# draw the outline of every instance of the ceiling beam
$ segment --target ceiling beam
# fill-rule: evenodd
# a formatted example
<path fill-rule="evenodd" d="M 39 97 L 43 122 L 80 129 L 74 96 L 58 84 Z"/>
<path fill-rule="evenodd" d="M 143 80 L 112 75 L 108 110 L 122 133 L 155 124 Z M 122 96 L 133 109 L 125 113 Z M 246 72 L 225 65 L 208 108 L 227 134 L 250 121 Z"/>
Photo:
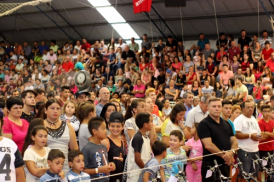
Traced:
<path fill-rule="evenodd" d="M 59 28 L 55 26 L 52 26 L 48 27 L 21 28 L 23 29 L 17 28 L 14 30 L 15 29 L 6 29 L 0 30 L 2 32 L 12 32 L 17 31 L 44 30 L 58 29 Z M 253 16 L 258 16 L 258 14 L 256 13 L 245 13 L 243 14 L 231 14 L 217 15 L 217 17 L 218 19 L 227 18 L 244 17 Z M 111 25 L 107 22 L 102 22 L 104 23 L 93 23 L 77 24 L 71 25 L 74 27 L 87 27 L 100 26 Z M 182 20 L 196 20 L 209 19 L 213 19 L 216 17 L 213 15 L 209 15 L 211 16 L 199 16 L 187 17 L 183 17 Z M 141 20 L 137 20 L 127 21 L 127 23 L 133 23 L 131 24 L 138 23 L 147 23 L 151 22 L 147 19 L 143 19 Z M 165 21 L 179 21 L 182 19 L 179 17 L 177 18 L 164 18 Z M 71 26 L 67 25 L 62 25 L 59 27 L 64 28 L 68 28 Z M 154 22 L 159 22 L 162 20 L 160 19 L 154 19 L 153 18 Z M 267 14 L 264 12 L 260 12 L 260 16 L 265 15 Z"/>
<path fill-rule="evenodd" d="M 63 12 L 68 11 L 66 12 L 74 11 L 89 10 L 94 7 L 87 2 L 83 3 L 80 3 L 79 1 L 79 5 L 85 5 L 86 3 L 86 6 L 82 7 L 73 8 L 69 8 L 63 9 L 65 8 L 60 9 L 56 9 L 56 11 L 61 12 Z M 34 11 L 30 12 L 23 12 L 15 14 L 16 13 L 8 15 L 7 17 L 10 16 L 14 16 L 19 15 L 17 16 L 30 15 L 41 14 L 41 12 L 39 11 Z M 133 6 L 133 3 L 119 3 L 121 4 L 117 4 L 117 8 L 118 7 Z M 154 4 L 158 4 L 163 3 L 166 1 L 162 0 L 155 0 L 151 2 Z M 55 11 L 53 10 L 45 10 L 46 13 L 55 13 Z M 114 6 L 114 4 L 111 5 Z"/>

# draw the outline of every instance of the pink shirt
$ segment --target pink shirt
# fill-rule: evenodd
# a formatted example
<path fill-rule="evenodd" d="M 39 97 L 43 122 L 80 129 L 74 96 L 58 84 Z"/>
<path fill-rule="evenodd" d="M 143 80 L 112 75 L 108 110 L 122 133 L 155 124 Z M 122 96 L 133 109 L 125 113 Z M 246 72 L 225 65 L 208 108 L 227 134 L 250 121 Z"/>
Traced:
<path fill-rule="evenodd" d="M 18 147 L 19 151 L 21 151 L 22 153 L 25 138 L 27 134 L 28 130 L 29 124 L 26 120 L 22 119 L 21 118 L 22 124 L 22 126 L 20 126 L 16 124 L 10 120 L 9 121 L 8 117 L 6 117 L 4 118 L 3 133 L 10 134 L 12 134 L 12 139 L 16 144 Z"/>
<path fill-rule="evenodd" d="M 139 90 L 137 91 L 143 90 L 143 93 L 142 94 L 140 93 L 135 94 L 135 97 L 138 98 L 143 98 L 145 95 L 145 85 L 141 84 L 139 88 L 137 85 L 134 86 L 133 91 Z"/>
<path fill-rule="evenodd" d="M 202 144 L 200 140 L 196 141 L 195 142 L 194 137 L 193 137 L 187 141 L 185 145 L 191 146 L 192 148 L 190 150 L 189 158 L 195 158 L 203 156 L 203 149 Z M 199 161 L 195 161 L 195 162 L 199 171 L 199 169 L 201 170 L 202 161 L 200 159 Z M 192 167 L 191 163 L 188 162 L 187 167 L 188 171 L 190 168 L 192 171 Z"/>
<path fill-rule="evenodd" d="M 230 78 L 234 76 L 233 72 L 229 70 L 228 69 L 227 73 L 222 72 L 220 75 L 220 79 L 222 79 L 222 83 L 225 85 L 228 85 L 228 82 Z"/>
<path fill-rule="evenodd" d="M 49 53 L 47 56 L 48 61 L 49 59 L 52 65 L 53 64 L 54 64 L 57 59 L 57 58 L 56 54 L 53 54 L 52 57 Z"/>

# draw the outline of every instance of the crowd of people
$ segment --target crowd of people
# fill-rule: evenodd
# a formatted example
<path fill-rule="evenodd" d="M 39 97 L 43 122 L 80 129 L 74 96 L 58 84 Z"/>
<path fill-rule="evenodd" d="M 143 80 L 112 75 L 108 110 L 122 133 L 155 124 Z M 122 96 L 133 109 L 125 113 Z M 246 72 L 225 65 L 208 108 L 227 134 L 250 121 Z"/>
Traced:
<path fill-rule="evenodd" d="M 214 159 L 221 165 L 220 170 L 224 176 L 230 176 L 230 165 L 236 162 L 233 158 L 237 155 L 243 164 L 244 171 L 258 177 L 258 166 L 252 164 L 256 154 L 263 158 L 274 151 L 274 96 L 273 92 L 274 76 L 274 53 L 271 47 L 272 41 L 265 30 L 260 39 L 255 34 L 252 40 L 246 33 L 243 29 L 236 45 L 233 35 L 220 34 L 216 44 L 217 50 L 211 49 L 209 41 L 202 32 L 197 43 L 186 50 L 182 41 L 176 41 L 170 35 L 164 45 L 162 38 L 157 44 L 150 42 L 144 33 L 140 51 L 133 37 L 130 44 L 125 44 L 121 38 L 117 42 L 113 39 L 106 45 L 103 40 L 97 41 L 92 45 L 85 39 L 76 42 L 76 45 L 67 42 L 60 48 L 53 39 L 49 48 L 43 40 L 40 45 L 35 41 L 32 47 L 25 41 L 23 46 L 18 43 L 12 45 L 1 41 L 0 46 L 5 50 L 1 56 L 0 67 L 0 112 L 1 122 L 0 151 L 0 180 L 13 182 L 84 181 L 137 182 L 153 180 L 160 176 L 163 182 L 177 177 L 181 167 L 186 173 L 186 177 L 189 182 L 211 182 L 215 180 L 214 176 L 207 175 L 208 166 L 214 166 Z M 78 88 L 75 82 L 75 75 L 80 69 L 90 73 L 91 85 L 83 90 Z"/>

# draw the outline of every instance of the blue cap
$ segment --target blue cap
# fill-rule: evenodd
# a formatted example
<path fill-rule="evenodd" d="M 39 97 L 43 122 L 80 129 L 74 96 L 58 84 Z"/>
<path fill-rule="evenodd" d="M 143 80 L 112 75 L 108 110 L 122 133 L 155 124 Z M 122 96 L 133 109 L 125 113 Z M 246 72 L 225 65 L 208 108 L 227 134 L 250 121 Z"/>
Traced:
<path fill-rule="evenodd" d="M 172 70 L 168 69 L 166 72 L 170 74 L 172 74 Z"/>

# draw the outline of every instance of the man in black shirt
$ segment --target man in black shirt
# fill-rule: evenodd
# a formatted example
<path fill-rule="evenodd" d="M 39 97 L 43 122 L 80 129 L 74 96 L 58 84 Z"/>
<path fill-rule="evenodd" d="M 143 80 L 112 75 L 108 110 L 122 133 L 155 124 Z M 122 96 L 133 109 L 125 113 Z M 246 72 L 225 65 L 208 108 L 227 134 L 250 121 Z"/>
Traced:
<path fill-rule="evenodd" d="M 37 95 L 37 93 L 33 90 L 26 90 L 22 92 L 21 97 L 24 104 L 23 108 L 23 112 L 22 113 L 21 118 L 26 120 L 30 123 L 33 118 L 34 118 L 34 112 L 33 114 L 32 110 L 36 103 L 35 102 L 35 98 Z"/>
<path fill-rule="evenodd" d="M 100 58 L 98 55 L 95 60 L 94 65 L 92 67 L 92 73 L 95 73 L 96 68 L 97 69 L 101 69 L 101 73 L 104 73 L 105 64 L 104 61 L 100 60 Z"/>
<path fill-rule="evenodd" d="M 176 40 L 173 40 L 173 38 L 170 34 L 167 38 L 166 47 L 165 48 L 171 47 L 174 49 L 172 50 L 177 50 L 177 46 L 178 44 Z M 166 51 L 168 51 L 167 49 Z"/>
<path fill-rule="evenodd" d="M 131 95 L 133 90 L 133 86 L 131 85 L 131 81 L 128 79 L 123 82 L 124 89 L 124 93 L 127 93 Z"/>
<path fill-rule="evenodd" d="M 203 160 L 201 170 L 202 178 L 202 182 L 211 182 L 215 180 L 213 176 L 206 178 L 206 174 L 209 169 L 208 166 L 214 166 L 214 160 L 221 164 L 220 169 L 222 174 L 227 177 L 229 176 L 230 168 L 229 164 L 234 162 L 233 154 L 234 156 L 234 149 L 238 148 L 238 143 L 233 133 L 231 125 L 227 121 L 223 120 L 220 116 L 222 109 L 222 104 L 219 98 L 213 98 L 209 100 L 208 107 L 209 115 L 204 119 L 200 123 L 198 127 L 197 131 L 202 143 L 203 147 L 203 156 L 208 155 L 214 153 L 218 153 L 220 154 L 204 157 Z"/>
<path fill-rule="evenodd" d="M 160 73 L 160 74 L 157 78 L 158 82 L 159 80 L 159 85 L 164 85 L 165 83 L 165 73 L 163 69 L 159 69 Z"/>
<path fill-rule="evenodd" d="M 126 45 L 123 52 L 122 51 L 121 60 L 122 61 L 118 62 L 118 68 L 122 68 L 123 69 L 125 64 L 127 63 L 130 64 L 136 61 L 136 57 L 134 52 L 128 48 L 130 47 Z M 128 58 L 130 61 L 129 63 L 127 60 Z"/>
<path fill-rule="evenodd" d="M 245 30 L 241 30 L 241 38 L 238 39 L 238 47 L 242 52 L 244 45 L 245 47 L 247 45 L 249 48 L 250 42 L 252 42 L 251 38 L 246 36 L 246 31 Z"/>
<path fill-rule="evenodd" d="M 23 83 L 24 85 L 26 83 L 31 79 L 31 75 L 29 73 L 27 69 L 25 71 L 24 69 Z"/>
<path fill-rule="evenodd" d="M 222 31 L 219 35 L 219 40 L 216 41 L 216 45 L 219 51 L 220 47 L 221 46 L 223 45 L 225 49 L 226 50 L 228 46 L 228 40 L 227 40 L 225 35 Z"/>

